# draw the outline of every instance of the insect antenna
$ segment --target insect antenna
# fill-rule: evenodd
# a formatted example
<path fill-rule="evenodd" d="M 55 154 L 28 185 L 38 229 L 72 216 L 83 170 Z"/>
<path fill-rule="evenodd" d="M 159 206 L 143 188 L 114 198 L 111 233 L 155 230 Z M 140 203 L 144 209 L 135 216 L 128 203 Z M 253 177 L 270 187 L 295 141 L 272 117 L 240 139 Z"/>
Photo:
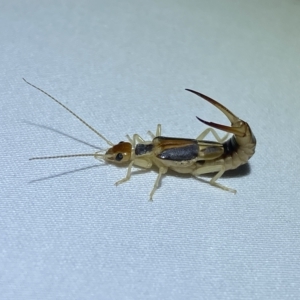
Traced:
<path fill-rule="evenodd" d="M 113 146 L 114 144 L 110 141 L 107 139 L 90 125 L 81 118 L 71 110 L 58 100 L 40 88 L 34 85 L 29 82 L 24 78 L 23 79 L 27 84 L 40 91 L 46 95 L 57 103 L 70 113 L 86 126 L 95 133 L 107 143 L 108 145 Z M 84 155 L 79 155 L 82 156 Z"/>
<path fill-rule="evenodd" d="M 51 159 L 67 158 L 76 157 L 82 157 L 91 156 L 96 157 L 101 156 L 99 157 L 103 156 L 102 157 L 105 155 L 97 153 L 91 154 L 93 153 L 88 153 L 86 154 L 77 154 L 63 155 L 51 156 L 39 157 L 35 157 L 28 159 L 30 160 L 34 160 Z"/>

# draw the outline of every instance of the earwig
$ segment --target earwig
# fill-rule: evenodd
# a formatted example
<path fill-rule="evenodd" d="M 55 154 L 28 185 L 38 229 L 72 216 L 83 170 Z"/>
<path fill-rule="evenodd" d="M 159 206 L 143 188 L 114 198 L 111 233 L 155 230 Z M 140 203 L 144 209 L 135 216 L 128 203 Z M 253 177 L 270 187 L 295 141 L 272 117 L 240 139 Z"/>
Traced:
<path fill-rule="evenodd" d="M 110 148 L 106 151 L 98 151 L 94 153 L 63 155 L 56 156 L 36 157 L 31 158 L 30 160 L 65 158 L 85 156 L 92 156 L 97 159 L 116 164 L 128 164 L 127 173 L 125 177 L 114 184 L 118 185 L 131 179 L 132 166 L 149 169 L 154 165 L 158 167 L 158 174 L 152 190 L 150 194 L 150 200 L 152 200 L 153 196 L 159 185 L 162 175 L 167 173 L 168 168 L 178 173 L 190 174 L 196 177 L 205 174 L 212 173 L 216 173 L 209 181 L 210 184 L 230 192 L 236 193 L 236 190 L 224 186 L 216 182 L 223 174 L 227 170 L 234 169 L 248 162 L 255 152 L 256 140 L 248 124 L 237 117 L 225 107 L 213 99 L 198 92 L 188 89 L 185 90 L 193 93 L 207 101 L 224 113 L 231 123 L 231 127 L 211 122 L 208 122 L 198 117 L 197 119 L 210 127 L 205 130 L 195 139 L 191 139 L 161 136 L 161 124 L 157 125 L 156 133 L 148 132 L 152 139 L 151 141 L 145 141 L 139 134 L 134 134 L 132 138 L 127 134 L 128 142 L 121 142 L 114 144 L 106 138 L 76 114 L 63 104 L 45 91 L 30 83 L 23 78 L 26 83 L 45 94 L 61 106 L 70 113 L 107 143 Z M 214 128 L 227 132 L 226 137 L 220 138 Z M 203 140 L 210 133 L 216 138 L 217 142 Z M 229 133 L 233 134 L 230 139 L 226 140 Z"/>

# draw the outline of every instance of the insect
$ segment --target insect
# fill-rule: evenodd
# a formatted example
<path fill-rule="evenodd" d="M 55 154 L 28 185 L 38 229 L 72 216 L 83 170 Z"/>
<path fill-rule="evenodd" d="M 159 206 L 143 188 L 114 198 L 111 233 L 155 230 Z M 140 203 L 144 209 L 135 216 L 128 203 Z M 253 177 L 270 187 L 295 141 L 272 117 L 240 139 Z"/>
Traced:
<path fill-rule="evenodd" d="M 230 192 L 236 193 L 236 190 L 227 187 L 216 182 L 223 174 L 227 170 L 234 169 L 247 162 L 255 152 L 256 140 L 248 124 L 237 117 L 225 107 L 216 101 L 205 95 L 189 89 L 186 90 L 197 95 L 212 104 L 225 114 L 231 123 L 231 127 L 211 122 L 206 121 L 197 117 L 198 120 L 210 127 L 205 130 L 195 139 L 168 137 L 161 136 L 161 124 L 157 125 L 156 133 L 148 132 L 152 139 L 151 141 L 145 141 L 139 134 L 134 134 L 132 138 L 127 134 L 128 142 L 122 141 L 115 145 L 62 103 L 43 90 L 23 79 L 26 83 L 45 94 L 65 109 L 95 133 L 109 145 L 108 151 L 98 151 L 94 153 L 38 157 L 31 158 L 30 160 L 65 158 L 84 156 L 92 156 L 97 159 L 116 164 L 128 164 L 127 174 L 124 178 L 116 182 L 116 186 L 131 179 L 132 166 L 148 169 L 154 165 L 158 167 L 158 174 L 150 195 L 151 200 L 160 183 L 162 175 L 167 173 L 168 169 L 172 170 L 179 173 L 187 173 L 197 177 L 197 176 L 209 173 L 216 173 L 209 181 L 210 184 Z M 209 133 L 213 134 L 217 141 L 207 141 L 203 140 Z M 213 127 L 228 133 L 221 139 Z M 226 140 L 229 133 L 233 134 L 230 139 Z"/>

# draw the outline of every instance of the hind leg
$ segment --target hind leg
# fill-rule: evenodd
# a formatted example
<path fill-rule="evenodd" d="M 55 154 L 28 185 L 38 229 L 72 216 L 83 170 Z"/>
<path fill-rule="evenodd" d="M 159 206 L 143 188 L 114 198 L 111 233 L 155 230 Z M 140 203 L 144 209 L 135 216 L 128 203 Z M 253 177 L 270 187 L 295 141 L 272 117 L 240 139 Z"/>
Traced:
<path fill-rule="evenodd" d="M 220 137 L 216 131 L 212 128 L 208 128 L 202 132 L 196 139 L 198 140 L 202 140 L 210 133 L 212 133 L 217 141 L 217 142 L 222 143 L 227 139 L 229 135 L 228 133 L 222 138 Z"/>
<path fill-rule="evenodd" d="M 209 173 L 213 173 L 217 172 L 217 174 L 213 176 L 211 180 L 208 182 L 212 185 L 220 188 L 227 191 L 234 193 L 238 192 L 237 191 L 228 187 L 222 185 L 216 182 L 223 174 L 225 171 L 225 167 L 222 165 L 216 165 L 212 166 L 204 166 L 197 169 L 192 173 L 196 178 L 197 176 Z"/>

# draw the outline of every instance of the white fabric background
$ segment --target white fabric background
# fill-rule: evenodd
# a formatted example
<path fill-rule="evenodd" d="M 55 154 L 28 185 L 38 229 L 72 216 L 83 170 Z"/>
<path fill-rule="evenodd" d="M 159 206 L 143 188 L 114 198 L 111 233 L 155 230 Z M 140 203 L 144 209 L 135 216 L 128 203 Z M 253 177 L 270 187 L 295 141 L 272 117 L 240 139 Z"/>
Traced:
<path fill-rule="evenodd" d="M 1 147 L 0 218 L 0 299 L 300 299 L 300 187 L 299 183 L 300 119 L 300 66 L 300 2 L 296 0 L 235 1 L 231 0 L 143 1 L 1 1 L 0 18 L 1 69 L 0 92 Z M 206 127 L 195 119 L 196 114 L 205 120 L 228 124 L 226 118 L 214 107 L 183 89 L 192 88 L 215 98 L 251 125 L 257 139 L 257 151 L 247 166 L 222 177 L 218 182 L 238 190 L 236 196 L 186 176 L 165 176 L 152 204 L 147 200 L 157 174 L 155 169 L 149 172 L 139 172 L 127 183 L 116 188 L 113 183 L 125 175 L 127 169 L 99 163 L 92 158 L 79 158 L 59 160 L 27 161 L 34 156 L 95 152 L 94 146 L 105 148 L 105 143 L 55 103 L 23 82 L 22 77 L 57 97 L 108 138 L 115 142 L 125 139 L 125 134 L 138 133 L 147 139 L 147 129 L 154 131 L 158 123 L 162 123 L 163 135 L 194 138 Z"/>

